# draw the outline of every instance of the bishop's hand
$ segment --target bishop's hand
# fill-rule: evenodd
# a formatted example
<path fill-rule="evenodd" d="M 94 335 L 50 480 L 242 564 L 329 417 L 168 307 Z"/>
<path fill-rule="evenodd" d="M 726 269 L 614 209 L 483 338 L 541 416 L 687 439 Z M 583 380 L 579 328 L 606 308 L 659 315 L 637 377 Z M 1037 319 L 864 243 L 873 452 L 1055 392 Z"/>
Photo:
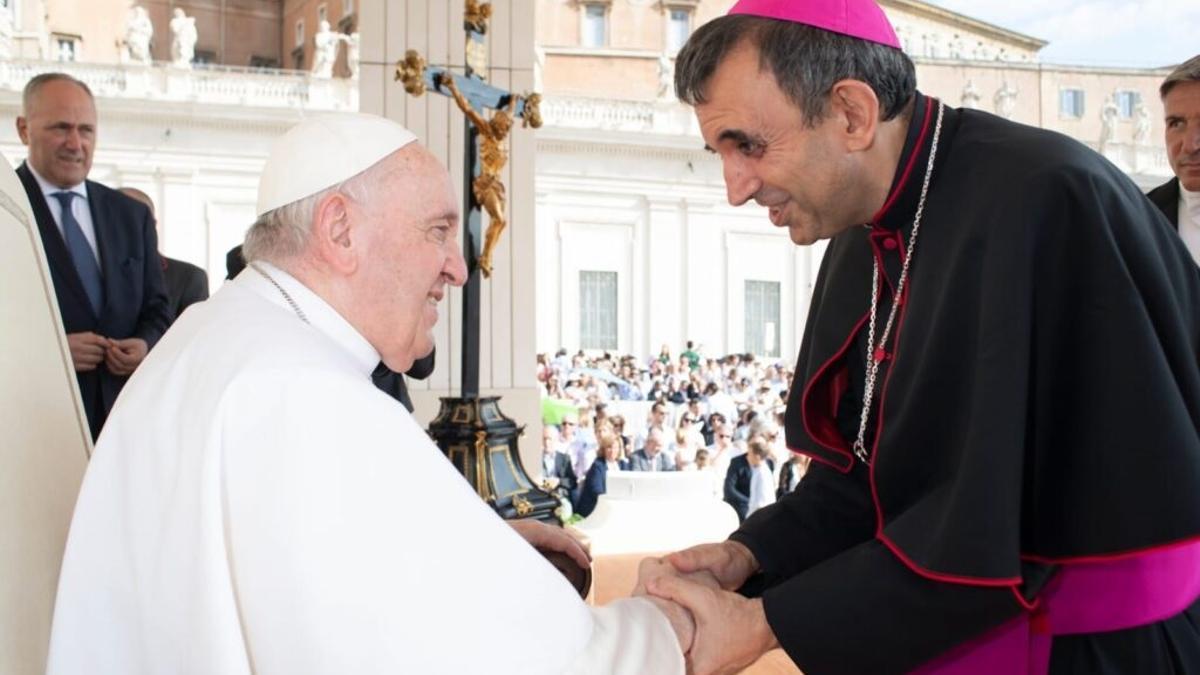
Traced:
<path fill-rule="evenodd" d="M 662 559 L 684 575 L 704 571 L 710 573 L 716 580 L 721 588 L 728 591 L 735 590 L 743 585 L 748 578 L 758 570 L 758 562 L 754 555 L 744 544 L 731 540 L 715 544 L 703 544 L 670 554 Z"/>
<path fill-rule="evenodd" d="M 761 599 L 750 599 L 675 575 L 663 575 L 649 581 L 647 587 L 651 595 L 678 604 L 689 611 L 695 623 L 694 634 L 690 648 L 686 652 L 688 671 L 691 675 L 732 675 L 745 669 L 778 643 L 766 619 Z"/>

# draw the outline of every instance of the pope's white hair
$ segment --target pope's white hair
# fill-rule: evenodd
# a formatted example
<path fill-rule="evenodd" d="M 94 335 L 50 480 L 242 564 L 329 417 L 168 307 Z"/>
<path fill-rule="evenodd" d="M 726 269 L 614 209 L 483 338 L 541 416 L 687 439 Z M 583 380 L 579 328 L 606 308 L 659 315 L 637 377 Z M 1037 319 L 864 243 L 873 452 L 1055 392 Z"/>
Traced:
<path fill-rule="evenodd" d="M 379 168 L 385 163 L 381 161 L 344 181 L 312 195 L 305 197 L 262 214 L 248 230 L 243 244 L 242 253 L 245 261 L 264 260 L 277 265 L 300 254 L 307 245 L 317 206 L 326 198 L 334 194 L 340 194 L 361 205 L 367 205 L 378 187 L 384 174 Z"/>

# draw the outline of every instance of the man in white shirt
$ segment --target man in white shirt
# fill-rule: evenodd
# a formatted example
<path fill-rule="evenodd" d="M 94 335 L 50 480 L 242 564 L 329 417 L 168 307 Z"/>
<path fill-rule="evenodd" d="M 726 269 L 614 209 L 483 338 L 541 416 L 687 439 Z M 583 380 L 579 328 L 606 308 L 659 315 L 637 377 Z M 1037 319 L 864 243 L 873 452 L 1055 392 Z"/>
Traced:
<path fill-rule="evenodd" d="M 1175 174 L 1174 178 L 1150 192 L 1148 196 L 1177 228 L 1194 259 L 1200 262 L 1200 54 L 1178 66 L 1164 81 L 1160 88 L 1165 114 L 1165 141 L 1169 162 Z"/>
<path fill-rule="evenodd" d="M 584 604 L 562 576 L 522 539 L 584 558 L 561 530 L 529 521 L 508 526 L 475 495 L 407 411 L 372 385 L 371 374 L 380 361 L 400 373 L 428 351 L 446 286 L 463 284 L 467 272 L 457 239 L 460 216 L 447 172 L 408 130 L 378 116 L 351 114 L 307 119 L 275 143 L 260 182 L 257 219 L 243 247 L 249 267 L 211 298 L 182 316 L 138 370 L 113 410 L 84 479 L 64 556 L 51 639 L 48 673 L 328 675 L 348 673 L 680 673 L 694 626 L 677 605 L 634 597 L 594 609 Z"/>

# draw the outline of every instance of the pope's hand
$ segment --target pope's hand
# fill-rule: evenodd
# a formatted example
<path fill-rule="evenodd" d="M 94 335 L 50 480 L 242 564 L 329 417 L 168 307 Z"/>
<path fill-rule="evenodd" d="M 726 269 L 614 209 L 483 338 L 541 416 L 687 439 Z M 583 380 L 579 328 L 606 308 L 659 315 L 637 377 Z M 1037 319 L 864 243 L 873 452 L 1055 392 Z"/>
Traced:
<path fill-rule="evenodd" d="M 591 556 L 582 543 L 569 533 L 565 528 L 551 526 L 539 521 L 529 520 L 513 520 L 508 522 L 511 527 L 531 545 L 536 549 L 561 552 L 572 558 L 581 568 L 586 569 L 590 568 Z"/>
<path fill-rule="evenodd" d="M 638 565 L 638 577 L 632 596 L 641 596 L 648 595 L 647 584 L 654 579 L 664 575 L 677 576 L 685 576 L 693 581 L 716 589 L 720 588 L 719 582 L 713 574 L 707 570 L 698 570 L 694 572 L 682 573 L 666 562 L 664 558 L 645 558 Z"/>
<path fill-rule="evenodd" d="M 670 554 L 663 559 L 683 575 L 704 571 L 711 573 L 722 588 L 726 590 L 734 590 L 742 586 L 748 578 L 758 570 L 758 563 L 752 552 L 744 545 L 732 540 L 714 544 L 704 544 Z"/>
<path fill-rule="evenodd" d="M 742 671 L 778 643 L 766 619 L 761 599 L 747 599 L 734 593 L 718 589 L 675 575 L 661 575 L 648 582 L 648 590 L 654 596 L 678 604 L 689 611 L 695 623 L 694 634 L 690 648 L 687 652 L 688 672 L 692 675 L 731 675 Z"/>

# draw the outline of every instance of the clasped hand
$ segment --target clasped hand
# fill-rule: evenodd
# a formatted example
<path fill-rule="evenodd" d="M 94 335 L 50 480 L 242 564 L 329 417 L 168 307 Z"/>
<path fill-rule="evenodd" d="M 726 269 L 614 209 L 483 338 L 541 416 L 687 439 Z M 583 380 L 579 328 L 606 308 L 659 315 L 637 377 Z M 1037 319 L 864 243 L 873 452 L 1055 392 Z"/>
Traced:
<path fill-rule="evenodd" d="M 750 665 L 764 653 L 778 644 L 766 621 L 761 599 L 747 599 L 733 592 L 758 570 L 757 560 L 745 546 L 732 540 L 717 544 L 705 544 L 674 553 L 660 559 L 651 558 L 641 561 L 635 595 L 644 595 L 656 601 L 675 629 L 688 664 L 688 672 L 694 675 L 737 673 Z"/>
<path fill-rule="evenodd" d="M 123 376 L 131 374 L 146 357 L 148 350 L 147 342 L 139 338 L 114 339 L 106 337 L 90 332 L 71 333 L 66 336 L 74 367 L 77 372 L 86 372 L 94 370 L 103 362 L 111 374 Z"/>

